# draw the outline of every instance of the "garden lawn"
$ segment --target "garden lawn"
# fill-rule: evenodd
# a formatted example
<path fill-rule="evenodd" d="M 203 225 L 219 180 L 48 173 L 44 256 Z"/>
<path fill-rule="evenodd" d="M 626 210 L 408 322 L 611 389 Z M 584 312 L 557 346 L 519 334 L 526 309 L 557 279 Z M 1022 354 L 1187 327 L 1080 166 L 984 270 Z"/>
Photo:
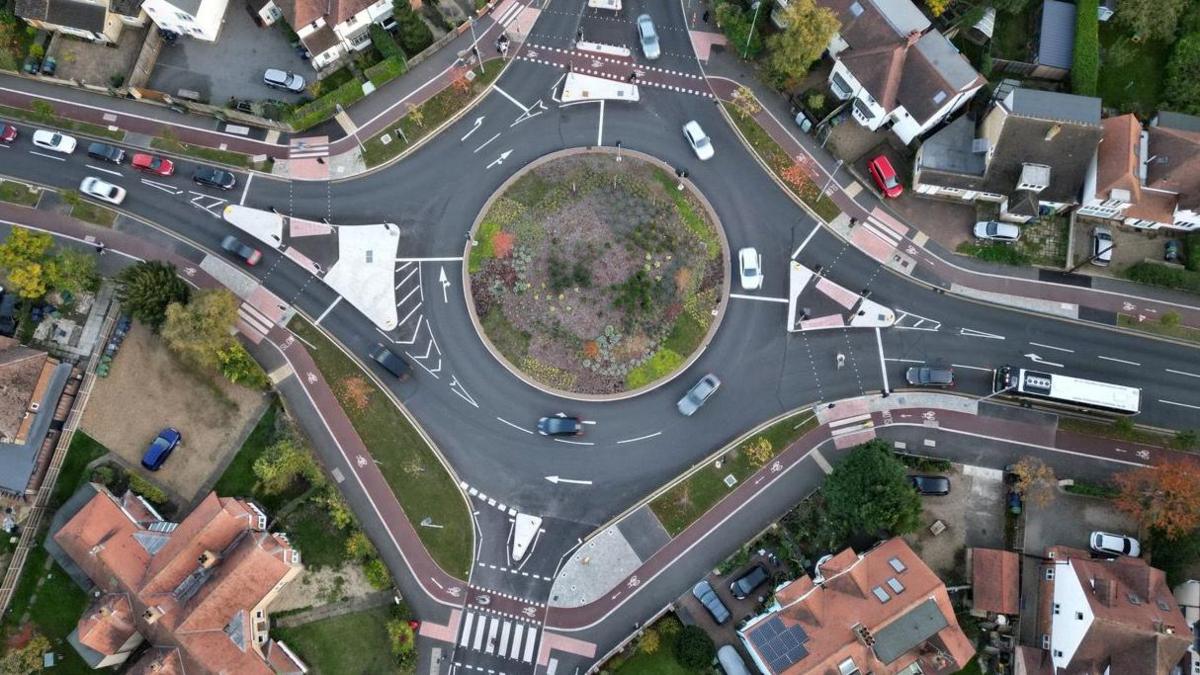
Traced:
<path fill-rule="evenodd" d="M 54 667 L 53 673 L 83 674 L 92 672 L 73 648 L 66 642 L 66 638 L 75 628 L 78 621 L 88 604 L 87 594 L 69 578 L 57 563 L 52 563 L 49 572 L 45 567 L 49 554 L 43 547 L 38 546 L 30 551 L 4 622 L 5 636 L 14 634 L 20 628 L 26 615 L 37 631 L 46 636 L 55 646 L 55 652 L 62 657 L 62 661 Z M 38 542 L 45 536 L 39 535 Z"/>
<path fill-rule="evenodd" d="M 393 616 L 390 607 L 380 607 L 288 628 L 272 628 L 272 638 L 283 641 L 304 661 L 322 675 L 372 675 L 378 673 L 394 673 L 398 670 L 391 656 L 389 639 L 384 625 Z"/>
<path fill-rule="evenodd" d="M 295 334 L 311 345 L 310 352 L 319 369 L 335 393 L 356 430 L 375 460 L 432 558 L 449 574 L 457 576 L 469 574 L 472 558 L 472 522 L 457 484 L 403 413 L 365 376 L 359 365 L 307 321 L 297 317 L 288 326 Z M 366 406 L 357 407 L 347 395 L 345 384 L 356 378 L 366 381 L 369 393 Z M 426 517 L 445 527 L 441 529 L 422 527 L 418 523 Z"/>
<path fill-rule="evenodd" d="M 66 501 L 84 481 L 87 475 L 86 468 L 89 463 L 101 457 L 109 452 L 107 448 L 82 431 L 78 430 L 73 435 L 67 454 L 61 467 L 48 506 L 55 509 Z"/>
<path fill-rule="evenodd" d="M 1157 41 L 1134 42 L 1125 38 L 1114 21 L 1100 23 L 1101 61 L 1098 92 L 1106 107 L 1114 108 L 1123 113 L 1133 112 L 1143 117 L 1148 117 L 1158 110 L 1162 95 L 1163 75 L 1170 52 L 1170 45 Z"/>
<path fill-rule="evenodd" d="M 271 515 L 287 501 L 287 495 L 261 495 L 255 491 L 257 479 L 253 472 L 254 463 L 277 438 L 275 431 L 275 423 L 280 410 L 280 402 L 276 399 L 269 405 L 256 425 L 213 488 L 218 495 L 228 497 L 252 497 L 260 502 Z"/>
<path fill-rule="evenodd" d="M 640 650 L 622 663 L 613 672 L 619 675 L 690 675 L 695 672 L 676 661 L 673 646 L 664 638 L 658 649 L 653 653 L 647 653 Z"/>
<path fill-rule="evenodd" d="M 309 499 L 293 511 L 286 514 L 277 522 L 277 526 L 288 534 L 291 542 L 302 554 L 304 563 L 311 568 L 327 567 L 338 568 L 348 560 L 345 548 L 350 529 L 341 530 L 336 527 L 322 506 Z"/>
<path fill-rule="evenodd" d="M 757 438 L 764 437 L 771 442 L 773 453 L 777 455 L 793 442 L 818 425 L 817 421 L 810 411 L 805 410 L 776 423 L 739 445 L 736 452 L 727 452 L 720 469 L 715 468 L 710 462 L 650 502 L 651 508 L 666 530 L 674 537 L 681 532 L 733 490 L 722 481 L 726 476 L 732 474 L 737 478 L 739 485 L 762 467 L 752 463 L 747 453 L 742 451 Z"/>
<path fill-rule="evenodd" d="M 39 192 L 31 189 L 23 183 L 12 181 L 4 181 L 0 183 L 0 201 L 31 207 L 37 203 L 39 196 Z"/>
<path fill-rule="evenodd" d="M 1029 56 L 1029 50 L 1032 38 L 1030 30 L 1031 20 L 1030 13 L 1032 8 L 1028 7 L 1016 15 L 1003 11 L 998 11 L 991 43 L 991 55 L 995 58 L 1018 61 L 1025 61 Z"/>

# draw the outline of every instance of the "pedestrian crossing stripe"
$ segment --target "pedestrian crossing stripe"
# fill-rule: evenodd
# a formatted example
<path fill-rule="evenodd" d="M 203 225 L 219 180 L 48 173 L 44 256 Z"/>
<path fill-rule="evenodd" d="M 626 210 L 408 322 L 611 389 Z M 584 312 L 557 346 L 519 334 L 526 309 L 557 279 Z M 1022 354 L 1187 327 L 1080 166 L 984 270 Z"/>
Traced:
<path fill-rule="evenodd" d="M 457 646 L 475 651 L 532 664 L 540 629 L 534 626 L 468 611 L 465 615 Z"/>

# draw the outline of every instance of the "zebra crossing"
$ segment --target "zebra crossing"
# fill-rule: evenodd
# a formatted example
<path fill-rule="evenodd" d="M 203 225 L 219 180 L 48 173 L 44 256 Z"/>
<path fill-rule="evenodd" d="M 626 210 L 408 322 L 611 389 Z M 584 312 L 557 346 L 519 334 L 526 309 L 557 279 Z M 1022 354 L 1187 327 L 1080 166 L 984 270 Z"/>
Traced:
<path fill-rule="evenodd" d="M 266 337 L 274 323 L 267 315 L 250 304 L 243 301 L 238 308 L 238 316 L 236 325 L 239 331 L 256 345 Z"/>
<path fill-rule="evenodd" d="M 504 659 L 532 664 L 535 657 L 540 631 L 538 625 L 475 612 L 467 611 L 464 617 L 458 640 L 458 648 Z"/>

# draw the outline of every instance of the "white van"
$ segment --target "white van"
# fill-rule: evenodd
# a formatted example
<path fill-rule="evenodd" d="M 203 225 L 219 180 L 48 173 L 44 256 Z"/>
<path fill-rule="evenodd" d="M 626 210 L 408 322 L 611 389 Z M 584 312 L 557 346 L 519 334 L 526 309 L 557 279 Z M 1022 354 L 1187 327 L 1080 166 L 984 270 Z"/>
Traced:
<path fill-rule="evenodd" d="M 718 661 L 723 672 L 727 675 L 751 675 L 740 655 L 734 646 L 730 645 L 725 645 L 720 648 L 717 653 Z"/>

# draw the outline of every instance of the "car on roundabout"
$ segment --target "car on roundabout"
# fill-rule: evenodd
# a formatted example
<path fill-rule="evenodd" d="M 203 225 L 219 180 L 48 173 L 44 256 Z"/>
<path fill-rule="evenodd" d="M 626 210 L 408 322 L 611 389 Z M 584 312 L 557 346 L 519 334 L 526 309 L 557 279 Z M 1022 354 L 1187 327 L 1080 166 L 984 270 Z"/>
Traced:
<path fill-rule="evenodd" d="M 677 403 L 678 411 L 685 416 L 691 416 L 719 389 L 721 382 L 714 374 L 710 373 L 704 376 L 696 383 L 688 391 Z"/>
<path fill-rule="evenodd" d="M 96 177 L 90 176 L 84 178 L 80 185 L 80 192 L 86 195 L 114 205 L 120 205 L 123 201 L 126 195 L 126 190 L 119 186 L 115 185 Z"/>
<path fill-rule="evenodd" d="M 713 157 L 714 151 L 710 140 L 701 127 L 698 122 L 693 120 L 686 123 L 683 127 L 683 133 L 693 151 L 701 161 L 705 161 Z"/>
<path fill-rule="evenodd" d="M 582 435 L 583 431 L 581 420 L 577 417 L 568 416 L 560 414 L 555 416 L 549 416 L 543 417 L 538 420 L 537 427 L 538 433 L 545 436 L 575 436 Z"/>
<path fill-rule="evenodd" d="M 739 250 L 738 254 L 740 282 L 743 290 L 756 290 L 761 288 L 763 282 L 762 267 L 762 256 L 752 247 L 746 247 Z"/>

